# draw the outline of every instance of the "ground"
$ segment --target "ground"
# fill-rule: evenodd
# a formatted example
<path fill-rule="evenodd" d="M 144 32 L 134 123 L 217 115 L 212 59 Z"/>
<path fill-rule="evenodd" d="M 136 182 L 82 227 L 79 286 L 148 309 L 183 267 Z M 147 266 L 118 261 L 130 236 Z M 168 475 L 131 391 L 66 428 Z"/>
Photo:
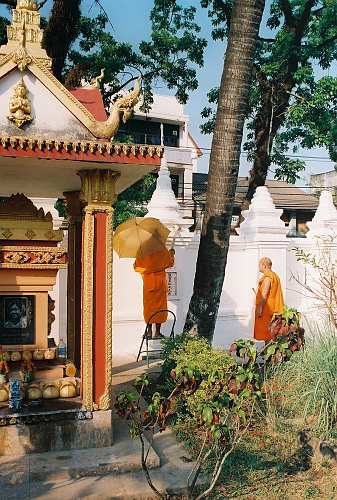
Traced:
<path fill-rule="evenodd" d="M 238 498 L 246 500 L 260 499 L 277 500 L 297 500 L 309 498 L 327 500 L 337 500 L 337 462 L 314 456 L 299 447 L 297 437 L 293 430 L 282 428 L 277 431 L 263 427 L 255 427 L 248 431 L 244 439 L 225 465 L 219 486 L 210 498 L 216 500 L 226 498 L 231 499 Z M 183 425 L 179 425 L 178 432 L 180 439 L 186 438 Z M 184 443 L 193 453 L 194 441 L 190 440 Z"/>

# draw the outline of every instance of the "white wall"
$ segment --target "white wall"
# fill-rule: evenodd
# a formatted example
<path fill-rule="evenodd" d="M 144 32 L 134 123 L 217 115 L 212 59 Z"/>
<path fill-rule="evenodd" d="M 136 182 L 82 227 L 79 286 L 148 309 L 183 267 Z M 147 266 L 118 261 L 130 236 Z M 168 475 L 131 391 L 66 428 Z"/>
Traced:
<path fill-rule="evenodd" d="M 265 255 L 273 260 L 273 268 L 280 276 L 286 304 L 290 307 L 294 307 L 303 313 L 303 319 L 308 329 L 316 322 L 322 321 L 317 305 L 304 289 L 294 278 L 297 277 L 302 283 L 306 279 L 312 279 L 312 269 L 298 261 L 294 250 L 297 246 L 307 252 L 316 253 L 318 246 L 317 239 L 312 237 L 291 239 L 285 237 L 286 230 L 283 223 L 279 223 L 280 213 L 270 205 L 270 199 L 265 200 L 267 191 L 260 192 L 251 206 L 250 214 L 246 219 L 246 226 L 242 225 L 240 236 L 231 236 L 225 279 L 214 339 L 214 345 L 226 347 L 236 338 L 253 338 L 255 294 L 252 288 L 256 288 L 259 277 L 258 266 L 259 259 Z M 114 253 L 113 304 L 113 356 L 121 358 L 136 356 L 144 333 L 142 279 L 133 269 L 133 259 L 120 259 Z M 176 261 L 173 269 L 167 271 L 176 274 L 177 286 L 169 297 L 168 308 L 177 315 L 176 334 L 182 333 L 192 291 L 200 235 L 183 232 L 176 238 Z M 55 293 L 58 297 L 56 312 L 58 316 L 54 326 L 63 332 L 66 325 L 65 289 L 66 285 L 66 273 L 59 273 L 59 281 Z M 164 327 L 164 333 L 169 334 L 173 321 L 170 319 Z M 337 223 L 332 224 L 326 217 L 322 227 L 337 227 Z M 337 247 L 330 244 L 333 258 L 337 258 Z M 329 219 L 337 218 L 337 210 Z M 316 237 L 319 224 L 316 219 Z M 266 213 L 263 217 L 264 204 Z"/>

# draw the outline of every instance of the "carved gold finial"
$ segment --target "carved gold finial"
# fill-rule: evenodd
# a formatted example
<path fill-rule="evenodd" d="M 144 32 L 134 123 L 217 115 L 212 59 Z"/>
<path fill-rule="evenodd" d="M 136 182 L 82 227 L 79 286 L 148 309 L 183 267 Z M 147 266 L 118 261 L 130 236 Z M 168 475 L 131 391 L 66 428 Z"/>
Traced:
<path fill-rule="evenodd" d="M 32 61 L 32 57 L 36 59 L 49 69 L 51 66 L 51 61 L 46 52 L 42 47 L 43 31 L 40 26 L 41 15 L 40 16 L 38 3 L 34 0 L 17 0 L 16 8 L 12 9 L 12 22 L 7 28 L 7 44 L 0 47 L 0 66 L 7 60 L 6 56 L 12 54 L 12 58 L 22 72 Z"/>
<path fill-rule="evenodd" d="M 35 0 L 18 0 L 16 9 L 17 8 L 19 10 L 26 10 L 37 11 L 38 9 L 38 7 Z"/>
<path fill-rule="evenodd" d="M 14 94 L 10 100 L 9 107 L 10 114 L 8 117 L 9 120 L 15 123 L 18 128 L 22 127 L 25 123 L 33 121 L 31 114 L 31 105 L 28 96 L 28 90 L 22 78 L 21 80 L 14 89 Z"/>

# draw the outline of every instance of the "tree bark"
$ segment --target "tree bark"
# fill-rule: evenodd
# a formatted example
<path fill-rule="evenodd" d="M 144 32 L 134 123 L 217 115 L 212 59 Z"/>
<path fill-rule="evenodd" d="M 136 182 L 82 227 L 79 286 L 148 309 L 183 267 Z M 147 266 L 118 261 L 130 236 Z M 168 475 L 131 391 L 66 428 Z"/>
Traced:
<path fill-rule="evenodd" d="M 185 325 L 185 331 L 193 331 L 206 338 L 211 342 L 213 338 L 225 273 L 234 200 L 237 182 L 244 123 L 256 44 L 264 6 L 264 0 L 234 0 L 230 30 L 222 77 L 210 159 L 206 205 L 199 250 L 193 292 Z"/>
<path fill-rule="evenodd" d="M 54 75 L 57 79 L 62 80 L 62 75 L 68 53 L 71 46 L 77 37 L 80 17 L 81 14 L 80 9 L 81 0 L 54 0 L 51 14 L 44 35 L 43 44 L 49 56 L 53 61 L 52 71 Z"/>

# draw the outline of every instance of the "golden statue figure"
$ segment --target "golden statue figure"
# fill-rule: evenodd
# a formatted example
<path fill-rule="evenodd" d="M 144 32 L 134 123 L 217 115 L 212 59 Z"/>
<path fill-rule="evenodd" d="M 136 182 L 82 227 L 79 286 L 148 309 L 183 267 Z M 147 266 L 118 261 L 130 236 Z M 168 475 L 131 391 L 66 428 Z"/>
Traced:
<path fill-rule="evenodd" d="M 21 80 L 15 88 L 14 90 L 14 94 L 10 100 L 9 107 L 10 114 L 8 117 L 8 119 L 16 124 L 19 128 L 23 126 L 26 122 L 31 122 L 33 119 L 31 115 L 31 105 L 28 96 L 28 90 L 22 78 Z"/>

